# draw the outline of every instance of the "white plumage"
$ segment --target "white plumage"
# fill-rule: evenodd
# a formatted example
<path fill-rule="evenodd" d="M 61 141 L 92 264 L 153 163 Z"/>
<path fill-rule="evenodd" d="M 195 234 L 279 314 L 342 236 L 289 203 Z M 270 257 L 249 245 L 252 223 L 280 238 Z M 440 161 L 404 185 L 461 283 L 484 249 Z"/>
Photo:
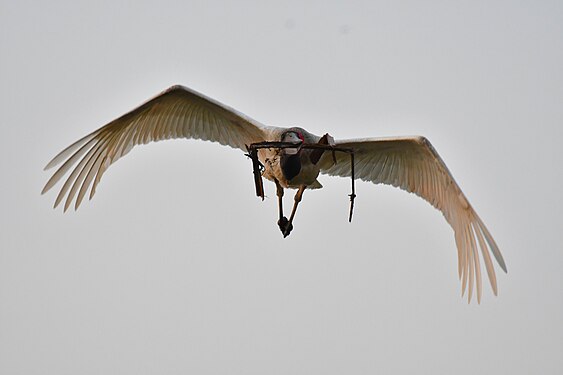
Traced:
<path fill-rule="evenodd" d="M 55 208 L 64 200 L 64 211 L 73 203 L 77 209 L 90 188 L 90 200 L 103 174 L 110 165 L 131 150 L 135 145 L 173 138 L 193 138 L 216 142 L 246 151 L 246 146 L 256 142 L 289 140 L 293 142 L 316 143 L 322 138 L 299 128 L 283 128 L 266 126 L 216 101 L 185 87 L 173 86 L 140 106 L 70 145 L 51 160 L 45 169 L 62 164 L 45 185 L 42 193 L 47 192 L 70 171 L 55 201 Z M 426 138 L 414 137 L 371 138 L 330 142 L 335 146 L 352 149 L 355 156 L 355 177 L 367 181 L 392 185 L 420 196 L 441 211 L 454 231 L 458 254 L 458 270 L 462 283 L 462 294 L 468 289 L 468 302 L 471 298 L 476 284 L 477 300 L 481 300 L 482 288 L 479 248 L 494 294 L 497 295 L 497 282 L 489 250 L 506 273 L 505 262 L 493 238 L 462 192 L 444 163 Z M 284 235 L 288 235 L 295 210 L 305 188 L 318 188 L 322 186 L 316 179 L 319 173 L 349 177 L 351 172 L 347 154 L 336 153 L 336 164 L 331 153 L 324 152 L 318 161 L 310 155 L 313 151 L 299 149 L 297 154 L 291 149 L 263 149 L 257 154 L 265 169 L 262 175 L 276 183 L 280 200 L 280 228 Z M 299 188 L 289 225 L 282 212 L 281 199 L 284 188 Z"/>

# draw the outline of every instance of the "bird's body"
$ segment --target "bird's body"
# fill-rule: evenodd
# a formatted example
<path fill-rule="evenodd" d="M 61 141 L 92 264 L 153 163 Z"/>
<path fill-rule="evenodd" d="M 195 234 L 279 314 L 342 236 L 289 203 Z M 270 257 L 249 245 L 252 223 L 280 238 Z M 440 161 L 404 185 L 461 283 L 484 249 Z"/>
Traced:
<path fill-rule="evenodd" d="M 258 157 L 264 168 L 262 176 L 275 183 L 279 200 L 280 219 L 278 224 L 285 237 L 290 233 L 296 209 L 305 189 L 313 189 L 323 187 L 317 179 L 320 173 L 345 177 L 351 177 L 350 164 L 346 155 L 301 147 L 306 144 L 318 144 L 335 146 L 352 151 L 354 155 L 355 177 L 369 182 L 389 184 L 420 196 L 441 211 L 453 229 L 458 252 L 458 270 L 462 283 L 462 295 L 468 285 L 470 301 L 475 284 L 479 301 L 482 289 L 479 249 L 494 293 L 497 294 L 496 276 L 490 254 L 494 256 L 501 268 L 506 272 L 504 260 L 492 236 L 470 204 L 442 160 L 426 138 L 418 136 L 408 137 L 376 138 L 336 141 L 327 135 L 320 137 L 296 127 L 288 128 L 265 126 L 235 110 L 190 89 L 180 86 L 173 86 L 145 103 L 74 143 L 55 156 L 45 169 L 63 163 L 46 184 L 42 193 L 48 191 L 66 174 L 70 172 L 55 201 L 55 207 L 65 200 L 64 211 L 74 202 L 77 209 L 89 189 L 91 199 L 102 176 L 108 167 L 131 150 L 135 145 L 173 138 L 193 138 L 216 142 L 246 151 L 249 145 L 262 142 L 283 142 L 296 145 L 290 148 L 263 148 L 258 151 Z M 294 206 L 289 221 L 283 214 L 282 202 L 283 192 L 286 188 L 297 189 Z"/>
<path fill-rule="evenodd" d="M 291 155 L 293 149 L 269 148 L 265 148 L 258 151 L 258 156 L 264 167 L 263 176 L 273 182 L 277 181 L 284 188 L 297 189 L 305 184 L 308 188 L 313 189 L 323 187 L 317 179 L 320 173 L 320 167 L 312 162 L 310 157 L 313 151 L 304 149 Z M 295 132 L 303 137 L 303 143 L 317 143 L 321 138 L 314 135 L 301 128 L 293 127 L 286 129 L 282 128 L 272 129 L 265 141 L 274 142 L 281 142 L 285 134 L 289 132 Z"/>

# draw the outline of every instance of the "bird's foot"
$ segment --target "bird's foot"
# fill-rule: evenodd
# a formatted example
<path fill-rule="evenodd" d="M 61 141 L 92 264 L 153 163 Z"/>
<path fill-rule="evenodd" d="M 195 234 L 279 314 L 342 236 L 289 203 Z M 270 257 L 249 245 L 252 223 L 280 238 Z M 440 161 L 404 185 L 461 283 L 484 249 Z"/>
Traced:
<path fill-rule="evenodd" d="M 288 236 L 293 228 L 293 226 L 284 215 L 282 218 L 278 220 L 278 225 L 281 231 L 284 236 L 284 238 Z"/>

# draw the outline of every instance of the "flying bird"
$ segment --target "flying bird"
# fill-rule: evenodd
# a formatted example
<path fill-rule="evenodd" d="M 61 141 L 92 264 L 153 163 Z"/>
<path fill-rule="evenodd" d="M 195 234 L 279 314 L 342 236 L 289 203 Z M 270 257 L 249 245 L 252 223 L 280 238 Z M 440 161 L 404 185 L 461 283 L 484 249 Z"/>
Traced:
<path fill-rule="evenodd" d="M 266 126 L 227 106 L 186 87 L 177 85 L 171 87 L 129 112 L 71 144 L 52 159 L 44 169 L 48 169 L 61 164 L 42 190 L 43 195 L 70 172 L 55 200 L 54 208 L 64 200 L 64 212 L 73 204 L 77 210 L 89 190 L 89 199 L 93 197 L 101 178 L 109 166 L 127 153 L 136 145 L 168 139 L 189 138 L 215 142 L 247 152 L 254 149 L 255 161 L 260 168 L 258 178 L 263 177 L 275 183 L 279 209 L 278 225 L 284 237 L 290 234 L 296 210 L 305 190 L 322 188 L 317 178 L 320 173 L 337 176 L 357 178 L 377 184 L 388 184 L 418 195 L 439 210 L 453 229 L 458 253 L 458 272 L 462 285 L 462 297 L 468 288 L 468 302 L 471 301 L 474 285 L 479 303 L 482 293 L 480 251 L 493 292 L 497 296 L 497 281 L 490 252 L 501 268 L 507 272 L 504 260 L 492 236 L 468 201 L 441 158 L 426 138 L 419 136 L 335 140 L 327 134 L 321 137 L 298 127 L 287 128 Z M 282 199 L 285 189 L 297 189 L 290 218 L 284 217 Z M 266 145 L 262 148 L 251 148 L 260 144 Z M 335 148 L 349 152 L 334 152 Z M 348 158 L 353 154 L 352 165 Z M 353 191 L 351 201 L 356 196 Z"/>

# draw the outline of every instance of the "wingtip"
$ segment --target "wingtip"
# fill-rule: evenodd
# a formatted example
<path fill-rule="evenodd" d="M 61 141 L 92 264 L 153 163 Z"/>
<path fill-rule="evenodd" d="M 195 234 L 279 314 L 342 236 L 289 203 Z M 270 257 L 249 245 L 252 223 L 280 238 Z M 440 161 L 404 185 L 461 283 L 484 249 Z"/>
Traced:
<path fill-rule="evenodd" d="M 57 155 L 52 159 L 43 167 L 43 171 L 46 171 L 52 168 L 58 164 L 59 164 L 60 161 L 58 157 L 60 155 Z"/>
<path fill-rule="evenodd" d="M 505 273 L 508 273 L 506 264 L 504 259 L 499 249 L 494 240 L 490 236 L 490 232 L 489 234 L 490 240 L 489 244 L 494 257 L 496 258 L 498 264 Z M 487 237 L 485 237 L 486 239 L 487 241 Z"/>
<path fill-rule="evenodd" d="M 81 204 L 82 204 L 84 195 L 82 195 L 78 197 L 75 202 L 74 207 L 74 211 L 77 211 Z"/>
<path fill-rule="evenodd" d="M 41 192 L 41 195 L 45 194 L 47 192 L 56 184 L 57 180 L 54 174 L 54 176 L 51 177 L 44 186 Z"/>
<path fill-rule="evenodd" d="M 505 273 L 508 273 L 506 264 L 498 246 L 494 240 L 491 234 L 480 218 L 480 217 L 475 214 L 475 218 L 483 233 L 485 239 L 488 244 L 490 249 L 498 264 Z"/>
<path fill-rule="evenodd" d="M 64 205 L 63 212 L 66 213 L 68 209 L 71 205 L 72 201 L 67 196 L 67 199 Z"/>

